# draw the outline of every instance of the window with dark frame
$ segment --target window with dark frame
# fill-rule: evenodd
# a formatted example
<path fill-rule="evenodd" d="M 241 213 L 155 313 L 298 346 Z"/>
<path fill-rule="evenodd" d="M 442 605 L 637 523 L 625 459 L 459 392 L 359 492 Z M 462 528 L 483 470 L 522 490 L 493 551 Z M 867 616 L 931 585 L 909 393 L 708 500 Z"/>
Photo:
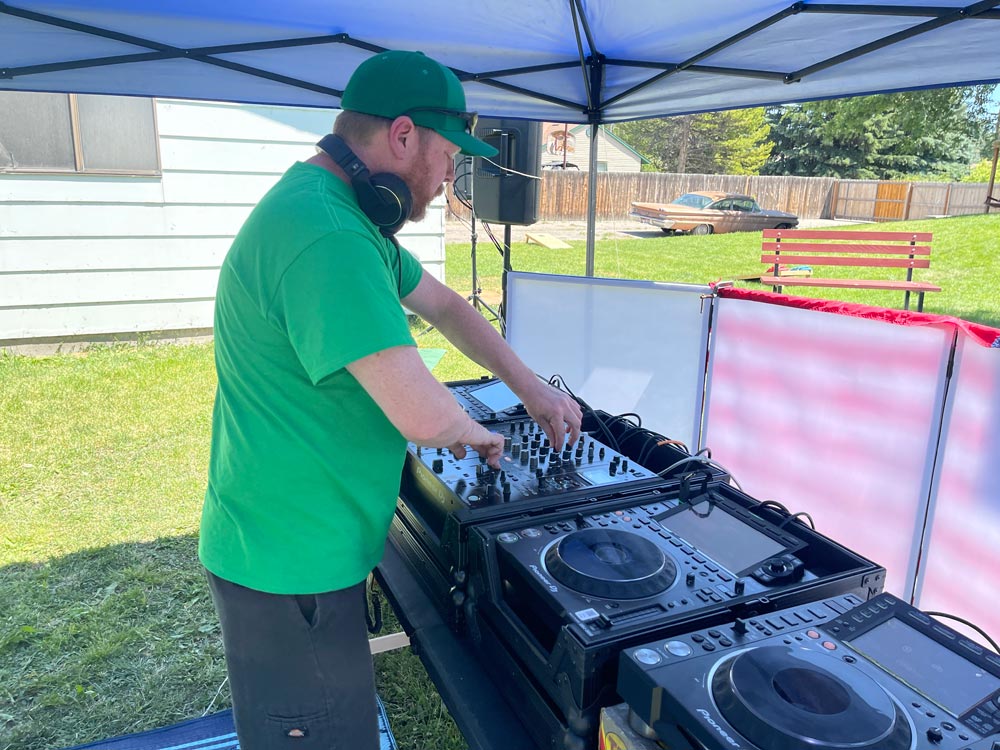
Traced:
<path fill-rule="evenodd" d="M 0 172 L 44 172 L 128 175 L 155 175 L 161 173 L 153 99 L 132 97 L 0 91 Z"/>

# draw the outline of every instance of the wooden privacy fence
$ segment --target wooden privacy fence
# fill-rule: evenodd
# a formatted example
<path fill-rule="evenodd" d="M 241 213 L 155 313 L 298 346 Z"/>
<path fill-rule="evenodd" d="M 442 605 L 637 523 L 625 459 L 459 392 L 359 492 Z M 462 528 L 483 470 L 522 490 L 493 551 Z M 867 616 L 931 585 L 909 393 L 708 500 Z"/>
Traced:
<path fill-rule="evenodd" d="M 981 213 L 985 212 L 986 185 L 978 183 L 920 183 L 854 180 L 814 177 L 717 175 L 662 173 L 598 173 L 596 218 L 600 220 L 625 220 L 632 201 L 666 203 L 686 192 L 708 190 L 754 195 L 762 207 L 791 212 L 802 218 L 832 218 L 862 221 L 886 221 L 924 218 L 930 216 Z M 541 177 L 539 221 L 585 220 L 587 216 L 587 173 L 543 170 Z M 466 219 L 469 214 L 451 197 L 451 206 Z"/>
<path fill-rule="evenodd" d="M 888 221 L 925 218 L 929 216 L 977 214 L 985 212 L 986 185 L 979 183 L 950 183 L 888 182 L 853 180 L 839 180 L 834 187 L 833 217 L 841 219 Z"/>
<path fill-rule="evenodd" d="M 628 215 L 631 201 L 666 203 L 684 193 L 699 190 L 712 190 L 753 195 L 764 207 L 798 213 L 803 216 L 821 216 L 829 210 L 828 202 L 835 179 L 821 178 L 660 173 L 602 173 L 598 175 L 596 215 L 598 219 L 621 219 Z M 582 220 L 587 216 L 587 186 L 585 173 L 548 172 L 543 175 L 539 215 L 545 219 Z"/>

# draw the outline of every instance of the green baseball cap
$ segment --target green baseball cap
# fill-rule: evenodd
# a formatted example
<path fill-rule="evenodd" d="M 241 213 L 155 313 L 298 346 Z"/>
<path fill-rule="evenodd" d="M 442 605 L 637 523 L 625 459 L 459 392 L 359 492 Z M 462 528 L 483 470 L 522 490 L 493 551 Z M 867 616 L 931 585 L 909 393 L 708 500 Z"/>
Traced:
<path fill-rule="evenodd" d="M 474 137 L 477 114 L 465 111 L 466 103 L 463 87 L 454 72 L 420 52 L 398 51 L 386 51 L 368 59 L 355 70 L 342 94 L 341 107 L 346 110 L 393 119 L 406 114 L 417 125 L 433 130 L 460 148 L 462 154 L 489 157 L 498 155 L 497 149 Z"/>

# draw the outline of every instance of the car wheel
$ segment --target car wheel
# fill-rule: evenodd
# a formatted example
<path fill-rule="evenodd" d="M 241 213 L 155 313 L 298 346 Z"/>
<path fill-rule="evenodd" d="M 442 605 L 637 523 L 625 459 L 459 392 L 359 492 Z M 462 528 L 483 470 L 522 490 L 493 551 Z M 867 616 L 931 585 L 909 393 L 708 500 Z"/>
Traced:
<path fill-rule="evenodd" d="M 791 229 L 793 225 L 786 223 L 781 223 L 776 226 L 775 229 L 783 230 L 784 229 Z"/>
<path fill-rule="evenodd" d="M 708 235 L 713 233 L 713 226 L 706 224 L 699 224 L 694 227 L 690 232 L 694 235 Z"/>
<path fill-rule="evenodd" d="M 664 234 L 669 235 L 673 235 L 676 231 L 670 228 L 661 227 L 661 230 Z"/>

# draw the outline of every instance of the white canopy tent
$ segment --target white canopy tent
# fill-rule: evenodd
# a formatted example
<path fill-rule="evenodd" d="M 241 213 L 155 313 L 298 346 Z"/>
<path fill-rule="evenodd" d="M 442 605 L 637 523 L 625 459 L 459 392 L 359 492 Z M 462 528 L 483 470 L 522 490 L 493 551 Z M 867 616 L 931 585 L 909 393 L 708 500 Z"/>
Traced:
<path fill-rule="evenodd" d="M 335 107 L 351 73 L 364 58 L 385 49 L 419 49 L 452 67 L 466 85 L 469 108 L 484 115 L 590 124 L 861 94 L 1000 81 L 1000 0 L 964 4 L 956 0 L 891 0 L 870 6 L 848 2 L 795 2 L 707 0 L 700 2 L 638 2 L 634 0 L 564 0 L 444 2 L 302 0 L 226 2 L 219 0 L 23 0 L 0 4 L 0 90 L 97 93 L 325 107 Z M 587 274 L 593 275 L 593 224 L 588 231 Z M 595 182 L 590 180 L 591 216 L 596 199 Z"/>

